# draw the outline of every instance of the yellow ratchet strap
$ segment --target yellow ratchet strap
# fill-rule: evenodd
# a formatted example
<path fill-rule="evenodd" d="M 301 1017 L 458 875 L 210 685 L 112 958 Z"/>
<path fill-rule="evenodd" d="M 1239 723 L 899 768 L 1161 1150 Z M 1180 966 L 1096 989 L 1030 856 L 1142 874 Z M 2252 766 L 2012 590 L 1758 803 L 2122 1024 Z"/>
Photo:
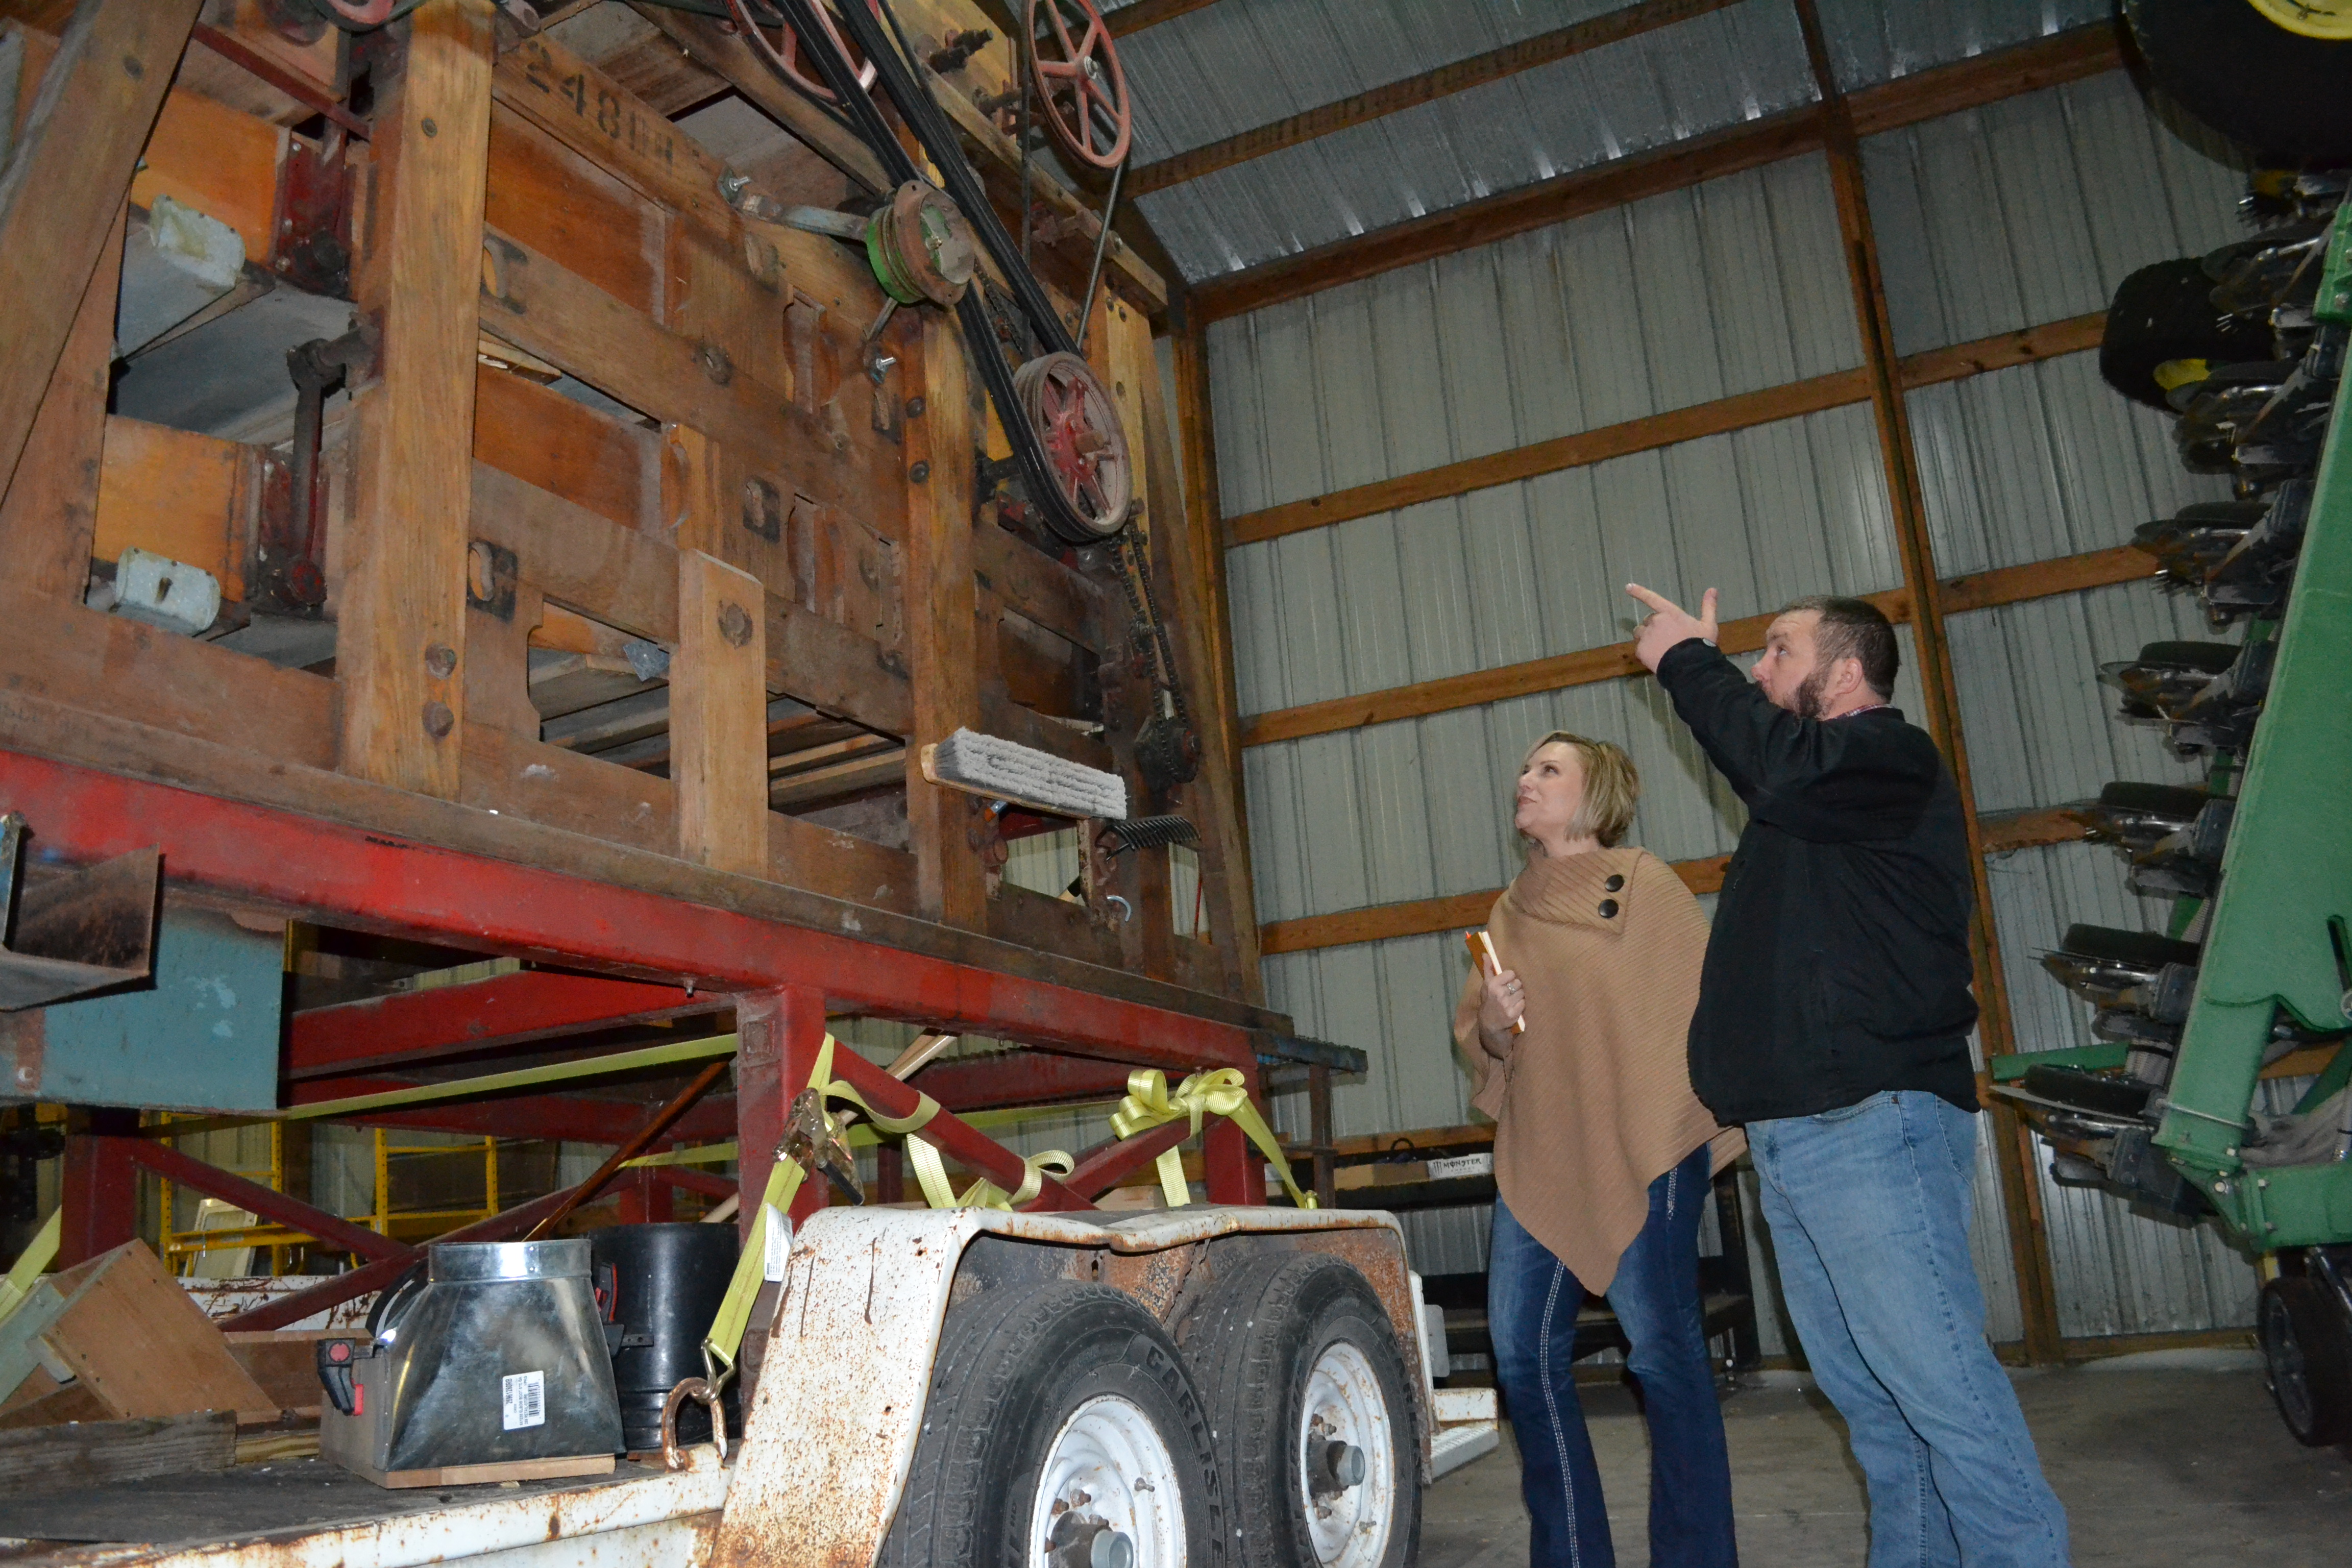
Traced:
<path fill-rule="evenodd" d="M 1239 1126 L 1268 1161 L 1295 1205 L 1313 1209 L 1318 1201 L 1296 1184 L 1281 1145 L 1250 1097 L 1244 1074 L 1234 1068 L 1193 1072 L 1171 1094 L 1161 1069 L 1139 1068 L 1129 1074 L 1127 1094 L 1109 1119 L 1114 1134 L 1121 1140 L 1186 1116 L 1191 1120 L 1191 1136 L 1198 1136 L 1207 1116 L 1224 1116 Z M 1184 1206 L 1191 1199 L 1179 1149 L 1171 1148 L 1160 1153 L 1156 1166 L 1168 1206 Z"/>

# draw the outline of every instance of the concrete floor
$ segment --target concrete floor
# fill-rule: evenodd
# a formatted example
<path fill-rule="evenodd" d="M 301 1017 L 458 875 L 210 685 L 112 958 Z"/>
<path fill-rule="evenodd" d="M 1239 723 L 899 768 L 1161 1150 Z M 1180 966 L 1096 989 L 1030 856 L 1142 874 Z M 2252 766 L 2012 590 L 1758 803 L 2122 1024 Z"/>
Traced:
<path fill-rule="evenodd" d="M 2343 1568 L 2352 1562 L 2352 1451 L 2304 1449 L 2288 1436 L 2266 1394 L 2252 1352 L 2158 1352 L 2063 1371 L 2015 1373 L 2016 1385 L 2051 1482 L 2068 1509 L 2077 1568 Z M 1867 1552 L 1865 1497 L 1835 1413 L 1806 1380 L 1786 1373 L 1733 1394 L 1724 1404 L 1743 1568 L 1862 1568 Z M 1528 1521 L 1519 1497 L 1517 1460 L 1507 1427 L 1502 1449 L 1440 1480 L 1427 1494 L 1419 1568 L 1507 1568 L 1528 1562 Z M 1620 1385 L 1583 1390 L 1620 1563 L 1637 1568 L 1646 1558 L 1647 1454 L 1644 1424 Z"/>

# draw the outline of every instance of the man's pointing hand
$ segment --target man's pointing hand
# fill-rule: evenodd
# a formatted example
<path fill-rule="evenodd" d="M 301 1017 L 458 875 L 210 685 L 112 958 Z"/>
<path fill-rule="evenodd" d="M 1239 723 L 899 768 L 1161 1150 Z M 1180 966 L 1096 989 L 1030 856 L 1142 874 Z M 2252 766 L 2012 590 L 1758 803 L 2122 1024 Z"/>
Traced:
<path fill-rule="evenodd" d="M 1653 612 L 1641 622 L 1635 642 L 1636 657 L 1644 667 L 1654 672 L 1665 653 L 1675 646 L 1694 637 L 1713 643 L 1717 640 L 1717 591 L 1712 587 L 1704 592 L 1700 616 L 1694 617 L 1672 601 L 1636 584 L 1628 584 L 1626 591 Z"/>

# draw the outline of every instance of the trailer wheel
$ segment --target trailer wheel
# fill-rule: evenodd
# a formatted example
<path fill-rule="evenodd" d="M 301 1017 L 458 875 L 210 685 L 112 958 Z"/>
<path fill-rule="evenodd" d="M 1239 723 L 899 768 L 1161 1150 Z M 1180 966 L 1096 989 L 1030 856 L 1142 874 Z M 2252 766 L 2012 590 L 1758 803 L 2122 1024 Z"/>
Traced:
<path fill-rule="evenodd" d="M 1037 1286 L 992 1289 L 949 1310 L 942 1332 L 910 1475 L 878 1563 L 888 1568 L 1168 1568 L 1225 1563 L 1232 1523 L 1222 1495 L 1207 1416 L 1180 1353 L 1155 1320 L 1127 1296 L 1107 1288 L 1055 1279 Z"/>
<path fill-rule="evenodd" d="M 1344 1261 L 1326 1255 L 1277 1252 L 1248 1259 L 1186 1317 L 1181 1337 L 1209 1405 L 1238 1530 L 1238 1558 L 1248 1568 L 1399 1568 L 1413 1560 L 1421 1523 L 1420 1447 L 1408 1367 L 1386 1313 L 1363 1274 Z"/>
<path fill-rule="evenodd" d="M 2258 1318 L 2270 1391 L 2291 1433 L 2304 1445 L 2321 1447 L 2352 1440 L 2352 1331 L 2319 1280 L 2290 1276 L 2271 1280 L 2262 1291 Z"/>

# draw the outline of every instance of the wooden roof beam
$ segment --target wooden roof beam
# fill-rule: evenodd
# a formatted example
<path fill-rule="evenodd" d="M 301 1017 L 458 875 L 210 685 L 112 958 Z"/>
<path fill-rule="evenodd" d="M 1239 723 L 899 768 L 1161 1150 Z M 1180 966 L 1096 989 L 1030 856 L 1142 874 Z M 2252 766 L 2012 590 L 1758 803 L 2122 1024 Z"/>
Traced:
<path fill-rule="evenodd" d="M 1203 322 L 1240 314 L 1614 206 L 1817 150 L 1823 144 L 1822 111 L 1811 106 L 1676 142 L 1643 154 L 1584 169 L 1203 281 L 1192 289 L 1192 311 Z M 1858 134 L 1874 134 L 2117 68 L 2126 58 L 2116 25 L 2103 21 L 2025 45 L 1903 78 L 1852 95 L 1845 103 Z"/>
<path fill-rule="evenodd" d="M 1139 196 L 1442 99 L 1727 6 L 1735 0 L 1643 0 L 1591 19 L 1477 55 L 1197 147 L 1132 171 L 1129 188 Z"/>

